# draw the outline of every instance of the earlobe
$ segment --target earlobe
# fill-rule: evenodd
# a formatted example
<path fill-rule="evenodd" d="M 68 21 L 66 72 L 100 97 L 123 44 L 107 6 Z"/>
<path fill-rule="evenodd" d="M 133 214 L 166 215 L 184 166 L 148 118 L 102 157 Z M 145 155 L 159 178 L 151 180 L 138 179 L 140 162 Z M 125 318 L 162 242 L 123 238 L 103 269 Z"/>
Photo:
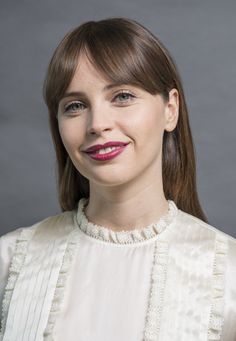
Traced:
<path fill-rule="evenodd" d="M 165 130 L 169 132 L 175 129 L 176 126 L 178 121 L 179 111 L 179 95 L 177 89 L 173 88 L 169 93 L 169 99 L 166 106 L 166 111 L 165 116 L 166 114 L 166 121 Z"/>

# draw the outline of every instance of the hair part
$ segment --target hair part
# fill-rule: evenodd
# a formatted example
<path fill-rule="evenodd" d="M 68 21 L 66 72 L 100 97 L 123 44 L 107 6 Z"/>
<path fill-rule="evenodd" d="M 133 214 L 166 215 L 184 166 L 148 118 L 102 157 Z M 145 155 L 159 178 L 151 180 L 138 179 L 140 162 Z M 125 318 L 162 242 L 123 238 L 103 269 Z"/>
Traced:
<path fill-rule="evenodd" d="M 165 131 L 163 136 L 162 165 L 163 186 L 165 197 L 174 201 L 178 208 L 207 222 L 206 217 L 202 209 L 198 198 L 196 182 L 196 170 L 195 153 L 184 93 L 180 76 L 173 60 L 165 47 L 149 30 L 134 20 L 123 18 L 110 18 L 97 21 L 90 21 L 84 23 L 67 34 L 56 49 L 49 64 L 44 83 L 44 98 L 48 108 L 51 133 L 57 157 L 58 178 L 57 180 L 59 200 L 62 211 L 75 209 L 80 198 L 89 196 L 89 182 L 75 167 L 70 159 L 61 139 L 58 127 L 57 115 L 59 102 L 65 93 L 75 73 L 80 55 L 85 53 L 92 65 L 109 81 L 119 84 L 130 84 L 140 87 L 153 95 L 160 94 L 167 102 L 170 89 L 176 88 L 179 94 L 179 116 L 176 128 L 170 132 Z"/>

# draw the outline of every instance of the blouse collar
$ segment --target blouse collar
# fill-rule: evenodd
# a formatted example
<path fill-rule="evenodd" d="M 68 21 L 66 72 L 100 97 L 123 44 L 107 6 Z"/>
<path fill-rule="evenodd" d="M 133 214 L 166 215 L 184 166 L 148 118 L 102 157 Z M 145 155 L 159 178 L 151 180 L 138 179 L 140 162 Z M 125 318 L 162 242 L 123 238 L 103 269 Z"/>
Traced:
<path fill-rule="evenodd" d="M 177 206 L 175 204 L 173 200 L 168 200 L 168 212 L 157 221 L 147 226 L 138 229 L 117 231 L 117 232 L 109 228 L 90 222 L 87 218 L 85 214 L 84 209 L 88 202 L 89 198 L 81 198 L 78 204 L 78 209 L 76 215 L 76 220 L 79 227 L 83 232 L 91 237 L 107 242 L 111 243 L 124 244 L 132 244 L 144 241 L 152 238 L 164 231 L 166 228 L 172 221 L 178 210 Z"/>
<path fill-rule="evenodd" d="M 152 238 L 164 231 L 166 228 L 172 221 L 178 210 L 177 206 L 175 204 L 173 200 L 168 200 L 168 212 L 164 215 L 156 222 L 144 227 L 137 229 L 130 230 L 126 231 L 124 230 L 116 232 L 111 229 L 104 226 L 94 224 L 88 220 L 85 214 L 84 209 L 87 204 L 89 199 L 85 198 L 81 198 L 78 204 L 78 208 L 76 216 L 77 223 L 79 227 L 83 232 L 91 237 L 101 240 L 105 242 L 121 244 L 132 244 L 141 242 Z"/>

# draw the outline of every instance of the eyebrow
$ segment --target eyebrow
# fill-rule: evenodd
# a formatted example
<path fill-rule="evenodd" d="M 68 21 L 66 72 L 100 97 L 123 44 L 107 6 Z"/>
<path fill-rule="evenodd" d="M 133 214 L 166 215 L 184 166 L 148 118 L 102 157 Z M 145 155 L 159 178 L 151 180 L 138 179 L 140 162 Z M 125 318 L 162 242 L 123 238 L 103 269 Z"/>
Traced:
<path fill-rule="evenodd" d="M 79 96 L 85 96 L 85 93 L 80 91 L 73 91 L 71 92 L 67 92 L 62 96 L 60 100 L 61 100 L 68 97 Z M 118 82 L 116 83 L 112 83 L 105 86 L 104 87 L 102 90 L 104 92 L 116 87 L 118 87 L 122 85 L 127 85 L 127 82 L 126 84 L 123 82 Z"/>

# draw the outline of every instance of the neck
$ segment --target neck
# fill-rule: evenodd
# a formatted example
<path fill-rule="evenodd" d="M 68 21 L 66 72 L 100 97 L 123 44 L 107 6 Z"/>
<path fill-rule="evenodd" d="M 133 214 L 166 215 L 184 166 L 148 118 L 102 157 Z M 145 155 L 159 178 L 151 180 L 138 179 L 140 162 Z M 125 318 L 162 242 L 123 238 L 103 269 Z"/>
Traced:
<path fill-rule="evenodd" d="M 167 213 L 168 209 L 168 203 L 164 195 L 162 181 L 161 179 L 155 182 L 151 181 L 142 185 L 137 186 L 137 184 L 134 186 L 125 184 L 125 190 L 120 188 L 112 189 L 96 186 L 90 184 L 90 194 L 89 203 L 85 210 L 88 220 L 96 224 L 104 226 L 116 231 L 138 229 L 149 225 L 154 222 L 158 221 L 161 217 Z"/>

